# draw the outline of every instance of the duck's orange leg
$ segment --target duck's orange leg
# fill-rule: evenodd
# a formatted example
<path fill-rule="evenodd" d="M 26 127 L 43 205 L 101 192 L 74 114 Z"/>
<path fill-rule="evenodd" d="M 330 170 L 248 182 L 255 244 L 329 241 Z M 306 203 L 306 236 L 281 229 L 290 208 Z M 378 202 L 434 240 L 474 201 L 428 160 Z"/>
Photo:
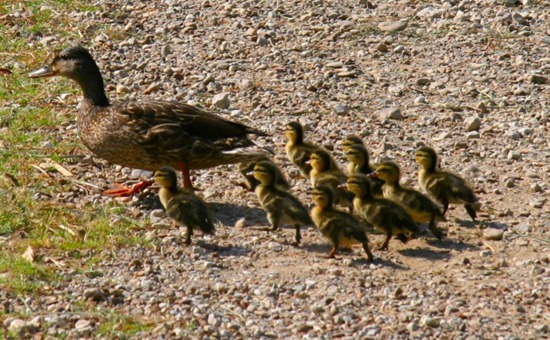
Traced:
<path fill-rule="evenodd" d="M 130 188 L 127 187 L 118 183 L 115 183 L 115 188 L 103 191 L 103 195 L 118 197 L 130 196 L 140 192 L 154 183 L 154 180 L 145 180 L 135 184 Z"/>
<path fill-rule="evenodd" d="M 179 164 L 180 169 L 183 175 L 184 183 L 184 189 L 193 189 L 189 171 L 187 164 L 186 162 L 180 161 Z"/>

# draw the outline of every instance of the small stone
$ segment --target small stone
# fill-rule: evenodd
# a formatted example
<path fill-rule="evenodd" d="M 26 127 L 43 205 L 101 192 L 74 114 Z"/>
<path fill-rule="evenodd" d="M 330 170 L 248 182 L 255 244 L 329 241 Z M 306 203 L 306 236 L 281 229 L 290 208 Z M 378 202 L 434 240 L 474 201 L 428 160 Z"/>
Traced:
<path fill-rule="evenodd" d="M 491 255 L 493 253 L 489 250 L 484 250 L 480 252 L 480 256 L 483 257 L 487 257 Z"/>
<path fill-rule="evenodd" d="M 225 284 L 221 282 L 216 282 L 216 285 L 215 283 L 214 288 L 217 292 L 222 293 L 226 293 L 229 289 L 229 287 Z"/>
<path fill-rule="evenodd" d="M 438 327 L 439 325 L 439 320 L 437 319 L 426 316 L 421 319 L 421 324 L 425 326 L 432 327 Z"/>
<path fill-rule="evenodd" d="M 516 231 L 520 234 L 528 234 L 531 230 L 530 226 L 527 224 L 521 223 L 523 224 L 520 224 L 515 227 Z"/>
<path fill-rule="evenodd" d="M 149 216 L 151 223 L 157 223 L 159 222 L 166 217 L 166 214 L 164 210 L 162 209 L 154 209 L 156 210 L 152 210 Z"/>
<path fill-rule="evenodd" d="M 539 333 L 548 333 L 549 331 L 549 325 L 547 324 L 539 324 L 534 326 L 535 331 Z"/>
<path fill-rule="evenodd" d="M 91 327 L 91 321 L 89 320 L 83 319 L 79 319 L 75 324 L 74 328 L 78 331 L 83 331 Z"/>
<path fill-rule="evenodd" d="M 415 98 L 414 103 L 417 104 L 426 104 L 427 102 L 426 97 L 422 96 L 417 96 L 419 97 Z"/>
<path fill-rule="evenodd" d="M 516 151 L 512 150 L 508 152 L 507 159 L 512 160 L 516 160 L 516 161 L 521 159 L 521 153 L 520 153 Z"/>
<path fill-rule="evenodd" d="M 84 294 L 85 299 L 88 299 L 97 302 L 101 301 L 105 298 L 107 294 L 103 291 L 99 289 L 95 288 L 91 288 L 86 290 L 85 290 L 83 296 Z"/>
<path fill-rule="evenodd" d="M 478 131 L 470 131 L 466 133 L 466 137 L 469 139 L 477 139 L 481 136 L 480 135 Z"/>
<path fill-rule="evenodd" d="M 414 332 L 418 330 L 419 329 L 419 325 L 415 322 L 414 321 L 409 323 L 408 323 L 406 327 L 409 332 Z"/>
<path fill-rule="evenodd" d="M 550 36 L 546 36 L 541 39 L 541 43 L 548 45 L 550 45 Z"/>
<path fill-rule="evenodd" d="M 471 117 L 469 117 L 465 119 L 464 123 L 466 128 L 466 131 L 478 131 L 481 125 L 481 120 L 479 117 L 475 116 Z"/>
<path fill-rule="evenodd" d="M 350 109 L 349 105 L 345 104 L 338 103 L 333 106 L 333 112 L 340 115 L 349 113 Z"/>
<path fill-rule="evenodd" d="M 429 78 L 419 78 L 416 80 L 416 84 L 420 86 L 422 86 L 427 85 L 431 83 L 431 79 Z"/>
<path fill-rule="evenodd" d="M 483 231 L 483 236 L 485 240 L 502 240 L 503 238 L 504 231 L 500 229 L 492 228 L 488 228 Z"/>
<path fill-rule="evenodd" d="M 254 87 L 254 83 L 252 80 L 248 79 L 241 79 L 238 83 L 238 85 L 239 89 L 243 90 L 247 90 L 255 88 Z"/>
<path fill-rule="evenodd" d="M 388 52 L 388 47 L 385 43 L 381 43 L 376 46 L 376 50 L 378 50 L 380 52 L 384 53 Z"/>
<path fill-rule="evenodd" d="M 477 110 L 478 110 L 482 113 L 488 113 L 489 111 L 489 110 L 486 104 L 484 103 L 486 102 L 479 102 L 477 106 Z"/>
<path fill-rule="evenodd" d="M 508 178 L 505 182 L 505 187 L 509 188 L 513 188 L 515 185 L 515 179 L 513 178 Z"/>
<path fill-rule="evenodd" d="M 116 87 L 115 92 L 118 94 L 124 94 L 130 92 L 130 89 L 127 87 L 121 84 L 117 84 Z"/>
<path fill-rule="evenodd" d="M 212 99 L 212 105 L 218 108 L 222 109 L 226 109 L 230 107 L 230 104 L 229 93 L 222 93 L 215 95 Z"/>
<path fill-rule="evenodd" d="M 324 312 L 324 307 L 318 304 L 315 304 L 311 306 L 310 310 L 314 313 L 316 314 L 320 314 Z"/>
<path fill-rule="evenodd" d="M 209 324 L 215 327 L 219 327 L 220 326 L 222 322 L 214 313 L 210 313 L 208 316 L 208 324 Z"/>
<path fill-rule="evenodd" d="M 376 115 L 382 120 L 390 119 L 399 120 L 403 119 L 403 117 L 401 114 L 401 110 L 398 108 L 385 108 L 387 109 L 383 109 L 376 112 Z"/>
<path fill-rule="evenodd" d="M 267 246 L 268 246 L 268 249 L 278 252 L 282 250 L 282 245 L 280 243 L 271 241 L 273 242 L 269 242 Z"/>
<path fill-rule="evenodd" d="M 408 23 L 406 20 L 401 20 L 399 21 L 386 21 L 379 24 L 378 27 L 380 30 L 388 32 L 395 32 L 403 30 L 407 27 Z"/>
<path fill-rule="evenodd" d="M 157 83 L 152 83 L 145 89 L 143 93 L 146 94 L 150 94 L 157 91 L 160 87 L 161 86 Z"/>
<path fill-rule="evenodd" d="M 398 86 L 389 86 L 387 90 L 389 91 L 387 92 L 396 96 L 401 96 L 403 94 L 403 90 L 402 87 Z"/>
<path fill-rule="evenodd" d="M 265 46 L 269 45 L 270 41 L 267 39 L 263 37 L 258 37 L 256 43 L 260 46 Z"/>
<path fill-rule="evenodd" d="M 530 186 L 530 187 L 533 192 L 538 193 L 543 191 L 542 187 L 538 184 L 540 183 L 535 183 Z"/>
<path fill-rule="evenodd" d="M 18 334 L 23 331 L 26 326 L 26 322 L 24 320 L 20 319 L 14 319 L 9 322 L 8 330 L 12 333 Z"/>
<path fill-rule="evenodd" d="M 550 80 L 546 77 L 539 75 L 534 74 L 536 75 L 530 75 L 530 81 L 535 84 L 547 84 L 549 81 Z"/>
<path fill-rule="evenodd" d="M 234 224 L 235 229 L 242 229 L 246 228 L 247 224 L 247 221 L 245 217 L 242 217 L 236 221 L 235 226 Z"/>

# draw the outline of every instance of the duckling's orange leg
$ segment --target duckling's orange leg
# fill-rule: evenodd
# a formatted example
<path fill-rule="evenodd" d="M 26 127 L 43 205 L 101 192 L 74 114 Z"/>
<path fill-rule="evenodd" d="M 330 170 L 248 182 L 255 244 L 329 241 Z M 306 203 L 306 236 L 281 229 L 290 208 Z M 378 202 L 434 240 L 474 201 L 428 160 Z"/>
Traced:
<path fill-rule="evenodd" d="M 183 175 L 184 183 L 184 189 L 193 189 L 189 171 L 188 167 L 186 162 L 180 161 L 178 164 Z"/>
<path fill-rule="evenodd" d="M 115 183 L 115 188 L 106 190 L 102 193 L 108 196 L 119 197 L 130 196 L 142 191 L 146 188 L 152 185 L 155 182 L 152 180 L 145 180 L 135 184 L 130 188 L 127 187 L 118 183 Z"/>

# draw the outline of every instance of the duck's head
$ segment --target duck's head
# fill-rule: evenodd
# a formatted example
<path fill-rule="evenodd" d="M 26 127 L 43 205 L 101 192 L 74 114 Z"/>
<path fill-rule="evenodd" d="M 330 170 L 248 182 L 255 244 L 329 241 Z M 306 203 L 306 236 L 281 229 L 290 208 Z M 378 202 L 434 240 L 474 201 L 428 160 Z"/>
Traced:
<path fill-rule="evenodd" d="M 332 207 L 334 200 L 335 195 L 333 191 L 329 186 L 323 185 L 318 185 L 313 189 L 312 194 L 312 199 L 316 206 L 320 207 L 321 209 L 328 208 Z"/>
<path fill-rule="evenodd" d="M 379 164 L 376 169 L 376 175 L 387 183 L 393 184 L 398 182 L 400 177 L 400 168 L 395 162 L 387 161 Z"/>
<path fill-rule="evenodd" d="M 325 150 L 321 149 L 318 149 L 311 154 L 310 159 L 309 161 L 311 166 L 319 172 L 321 172 L 325 171 L 329 169 L 331 165 L 331 157 L 329 153 Z"/>
<path fill-rule="evenodd" d="M 293 143 L 302 143 L 303 141 L 303 129 L 302 125 L 298 122 L 289 122 L 285 127 L 285 136 Z"/>
<path fill-rule="evenodd" d="M 262 183 L 262 185 L 268 185 L 273 183 L 277 180 L 278 176 L 278 170 L 275 164 L 270 161 L 261 161 L 256 164 L 252 172 L 255 179 L 256 179 Z"/>
<path fill-rule="evenodd" d="M 349 136 L 348 134 L 342 142 L 342 147 L 345 153 L 348 148 L 356 145 L 363 146 L 364 146 L 363 140 L 359 137 L 356 135 L 350 134 Z"/>
<path fill-rule="evenodd" d="M 91 54 L 82 46 L 73 46 L 58 53 L 54 58 L 50 65 L 38 69 L 29 73 L 29 77 L 34 78 L 55 76 L 57 75 L 66 77 L 80 82 L 81 78 L 93 72 L 99 72 L 98 68 Z"/>
<path fill-rule="evenodd" d="M 161 187 L 169 189 L 173 188 L 177 188 L 177 174 L 175 170 L 173 168 L 169 167 L 162 167 L 162 168 L 154 172 L 154 179 Z"/>
<path fill-rule="evenodd" d="M 416 156 L 415 154 L 416 162 L 419 164 L 425 169 L 430 169 L 434 170 L 436 168 L 437 164 L 437 155 L 434 149 L 430 147 L 426 146 L 423 146 L 416 151 Z"/>
<path fill-rule="evenodd" d="M 371 180 L 365 175 L 360 174 L 356 174 L 348 178 L 346 183 L 347 189 L 353 193 L 358 197 L 362 197 L 366 196 L 370 197 L 372 195 L 371 186 Z"/>
<path fill-rule="evenodd" d="M 349 146 L 345 149 L 345 155 L 348 160 L 348 161 L 361 165 L 368 161 L 368 153 L 366 149 L 361 145 L 357 144 Z"/>

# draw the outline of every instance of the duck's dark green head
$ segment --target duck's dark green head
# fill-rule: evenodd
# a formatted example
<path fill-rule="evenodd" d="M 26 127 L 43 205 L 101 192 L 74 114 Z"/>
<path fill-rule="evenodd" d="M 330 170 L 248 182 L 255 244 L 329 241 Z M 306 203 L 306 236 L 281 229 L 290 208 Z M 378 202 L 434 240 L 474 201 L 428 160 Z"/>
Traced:
<path fill-rule="evenodd" d="M 30 73 L 29 77 L 33 78 L 54 76 L 58 75 L 73 79 L 77 81 L 81 78 L 83 74 L 88 74 L 92 72 L 99 72 L 98 68 L 91 54 L 82 46 L 73 46 L 62 51 L 56 55 L 50 65 L 45 66 Z"/>
<path fill-rule="evenodd" d="M 62 51 L 56 55 L 50 65 L 41 68 L 29 73 L 29 77 L 33 78 L 57 76 L 58 75 L 71 79 L 77 82 L 83 90 L 84 98 L 90 101 L 94 105 L 102 107 L 109 106 L 109 102 L 105 94 L 103 80 L 99 69 L 90 53 L 83 46 L 73 46 Z"/>

